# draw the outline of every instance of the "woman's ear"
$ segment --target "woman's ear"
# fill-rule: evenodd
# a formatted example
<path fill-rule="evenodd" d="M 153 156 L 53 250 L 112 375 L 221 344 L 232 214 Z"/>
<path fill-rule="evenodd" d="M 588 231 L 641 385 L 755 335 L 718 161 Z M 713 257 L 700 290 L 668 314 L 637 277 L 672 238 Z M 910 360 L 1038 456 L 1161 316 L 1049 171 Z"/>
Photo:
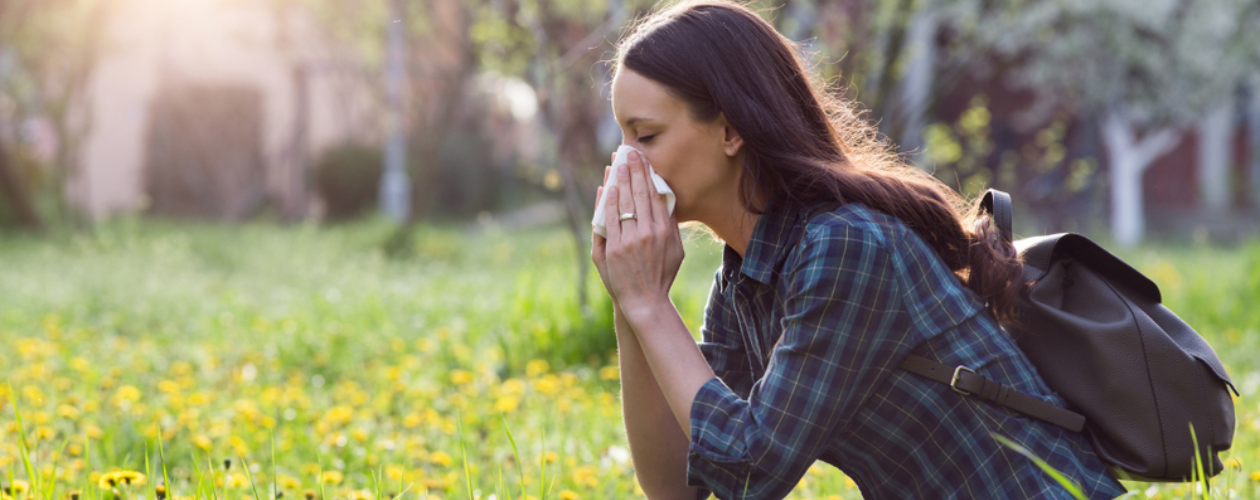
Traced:
<path fill-rule="evenodd" d="M 737 155 L 742 147 L 743 143 L 742 136 L 727 122 L 724 113 L 719 113 L 718 124 L 723 129 L 723 145 L 724 153 L 728 156 L 733 157 Z"/>

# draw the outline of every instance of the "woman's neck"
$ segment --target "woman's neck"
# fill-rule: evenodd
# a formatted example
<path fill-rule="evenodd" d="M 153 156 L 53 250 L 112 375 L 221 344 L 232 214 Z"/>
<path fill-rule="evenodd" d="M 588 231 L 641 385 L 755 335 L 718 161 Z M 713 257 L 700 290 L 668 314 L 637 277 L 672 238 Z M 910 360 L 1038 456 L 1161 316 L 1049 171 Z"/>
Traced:
<path fill-rule="evenodd" d="M 729 199 L 715 205 L 721 208 L 701 222 L 715 232 L 719 238 L 732 247 L 742 258 L 745 254 L 760 215 L 749 211 L 740 201 L 736 191 L 732 190 Z M 759 203 L 755 205 L 764 208 L 764 203 Z"/>

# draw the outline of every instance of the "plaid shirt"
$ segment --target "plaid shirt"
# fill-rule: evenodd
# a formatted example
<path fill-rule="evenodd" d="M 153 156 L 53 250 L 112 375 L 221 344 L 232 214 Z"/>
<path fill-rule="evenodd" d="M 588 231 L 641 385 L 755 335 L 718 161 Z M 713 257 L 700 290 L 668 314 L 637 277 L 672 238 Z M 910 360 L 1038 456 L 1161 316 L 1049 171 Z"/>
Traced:
<path fill-rule="evenodd" d="M 990 433 L 1002 434 L 1025 447 L 1081 486 L 1088 498 L 1112 498 L 1125 492 L 1080 435 L 954 392 L 948 386 L 896 368 L 909 352 L 953 366 L 966 365 L 984 376 L 1063 407 L 1065 402 L 1048 388 L 1027 359 L 983 307 L 981 299 L 963 285 L 924 241 L 896 218 L 854 203 L 805 221 L 809 207 L 786 209 L 780 202 L 759 218 L 743 259 L 728 244 L 706 308 L 700 348 L 717 375 L 700 388 L 692 406 L 687 483 L 701 488 L 699 498 L 783 498 L 817 459 L 837 467 L 856 482 L 865 498 L 1070 498 L 1069 494 L 1031 461 L 996 441 Z"/>

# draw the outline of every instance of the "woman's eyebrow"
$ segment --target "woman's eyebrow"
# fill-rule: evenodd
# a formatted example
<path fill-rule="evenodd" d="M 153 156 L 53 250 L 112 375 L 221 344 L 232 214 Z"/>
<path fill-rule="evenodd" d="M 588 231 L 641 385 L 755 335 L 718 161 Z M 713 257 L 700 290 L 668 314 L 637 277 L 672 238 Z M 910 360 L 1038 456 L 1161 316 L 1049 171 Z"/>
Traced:
<path fill-rule="evenodd" d="M 636 123 L 642 121 L 652 121 L 648 118 L 638 117 L 630 117 L 625 122 L 626 126 L 632 126 Z"/>

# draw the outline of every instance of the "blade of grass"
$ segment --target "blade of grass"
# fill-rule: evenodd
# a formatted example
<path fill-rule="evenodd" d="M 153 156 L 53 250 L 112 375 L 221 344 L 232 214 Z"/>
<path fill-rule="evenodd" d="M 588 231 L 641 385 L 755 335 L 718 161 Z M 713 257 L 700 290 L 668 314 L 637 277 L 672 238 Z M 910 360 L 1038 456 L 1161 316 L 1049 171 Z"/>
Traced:
<path fill-rule="evenodd" d="M 190 454 L 196 475 L 197 475 L 197 480 L 196 495 L 205 500 L 212 500 L 211 496 L 206 494 L 204 483 L 204 477 L 195 454 L 195 450 L 190 450 Z"/>
<path fill-rule="evenodd" d="M 324 486 L 322 464 L 322 455 L 318 453 L 318 450 L 316 450 L 317 462 L 317 474 L 316 481 L 319 486 L 320 490 L 320 500 L 326 500 L 325 490 Z"/>
<path fill-rule="evenodd" d="M 11 382 L 7 382 L 9 385 L 9 393 L 10 401 L 13 407 L 19 435 L 18 445 L 21 460 L 27 473 L 30 484 L 31 491 L 42 491 L 41 478 L 36 474 L 34 466 L 29 455 L 29 450 L 17 400 L 13 395 L 14 393 Z"/>
<path fill-rule="evenodd" d="M 1078 485 L 1070 479 L 1028 450 L 1019 444 L 997 433 L 990 433 L 998 442 L 1031 460 L 1040 468 L 1054 479 L 1078 500 L 1088 500 Z"/>
<path fill-rule="evenodd" d="M 144 474 L 148 477 L 153 477 L 149 457 L 149 445 L 148 441 L 145 441 L 144 446 Z M 156 499 L 156 480 L 154 480 L 149 482 L 149 491 L 150 495 L 148 498 L 152 500 Z"/>
<path fill-rule="evenodd" d="M 473 491 L 468 463 L 464 437 L 462 430 L 462 416 L 457 412 L 457 420 L 462 456 L 463 467 L 466 481 L 467 492 L 469 500 L 475 500 L 473 497 Z"/>
<path fill-rule="evenodd" d="M 272 473 L 271 477 L 272 481 L 272 489 L 269 500 L 279 500 L 279 485 L 276 465 L 275 452 L 274 432 L 269 431 L 270 441 L 271 463 L 271 467 Z"/>
<path fill-rule="evenodd" d="M 502 411 L 500 410 L 501 421 L 502 421 L 509 440 L 518 469 L 518 473 L 521 489 L 521 498 L 525 499 L 527 494 L 526 489 L 525 479 L 523 471 L 523 463 L 520 458 L 518 450 L 512 434 Z"/>
<path fill-rule="evenodd" d="M 546 481 L 546 431 L 544 426 L 543 430 L 542 443 L 542 452 L 540 457 L 541 467 L 541 476 L 539 490 L 539 500 L 545 500 L 546 496 L 546 491 L 545 487 Z"/>
<path fill-rule="evenodd" d="M 55 492 L 57 485 L 55 473 L 57 461 L 63 456 L 71 436 L 67 435 L 62 444 L 57 451 L 50 459 L 51 465 L 53 469 L 53 475 L 51 478 L 51 484 L 47 489 L 45 500 L 52 500 L 55 496 Z"/>
<path fill-rule="evenodd" d="M 1201 497 L 1206 500 L 1207 496 L 1210 491 L 1210 485 L 1206 474 L 1204 468 L 1203 460 L 1197 440 L 1197 436 L 1192 421 L 1189 427 L 1195 451 L 1194 461 L 1195 465 L 1194 472 L 1197 472 L 1198 480 L 1201 484 L 1202 490 L 1200 493 Z M 1200 484 L 1196 482 L 1196 487 Z"/>
<path fill-rule="evenodd" d="M 257 489 L 252 477 L 252 473 L 250 471 L 249 465 L 242 455 L 238 453 L 238 457 L 240 458 L 241 462 L 241 466 L 245 473 L 250 483 L 253 493 L 255 500 L 260 500 L 260 497 L 258 496 Z"/>
<path fill-rule="evenodd" d="M 166 463 L 164 455 L 164 447 L 162 443 L 162 439 L 160 429 L 159 434 L 157 439 L 159 451 L 159 458 L 161 462 L 163 484 L 166 489 L 166 494 L 168 498 L 174 498 L 174 494 L 166 466 Z"/>

